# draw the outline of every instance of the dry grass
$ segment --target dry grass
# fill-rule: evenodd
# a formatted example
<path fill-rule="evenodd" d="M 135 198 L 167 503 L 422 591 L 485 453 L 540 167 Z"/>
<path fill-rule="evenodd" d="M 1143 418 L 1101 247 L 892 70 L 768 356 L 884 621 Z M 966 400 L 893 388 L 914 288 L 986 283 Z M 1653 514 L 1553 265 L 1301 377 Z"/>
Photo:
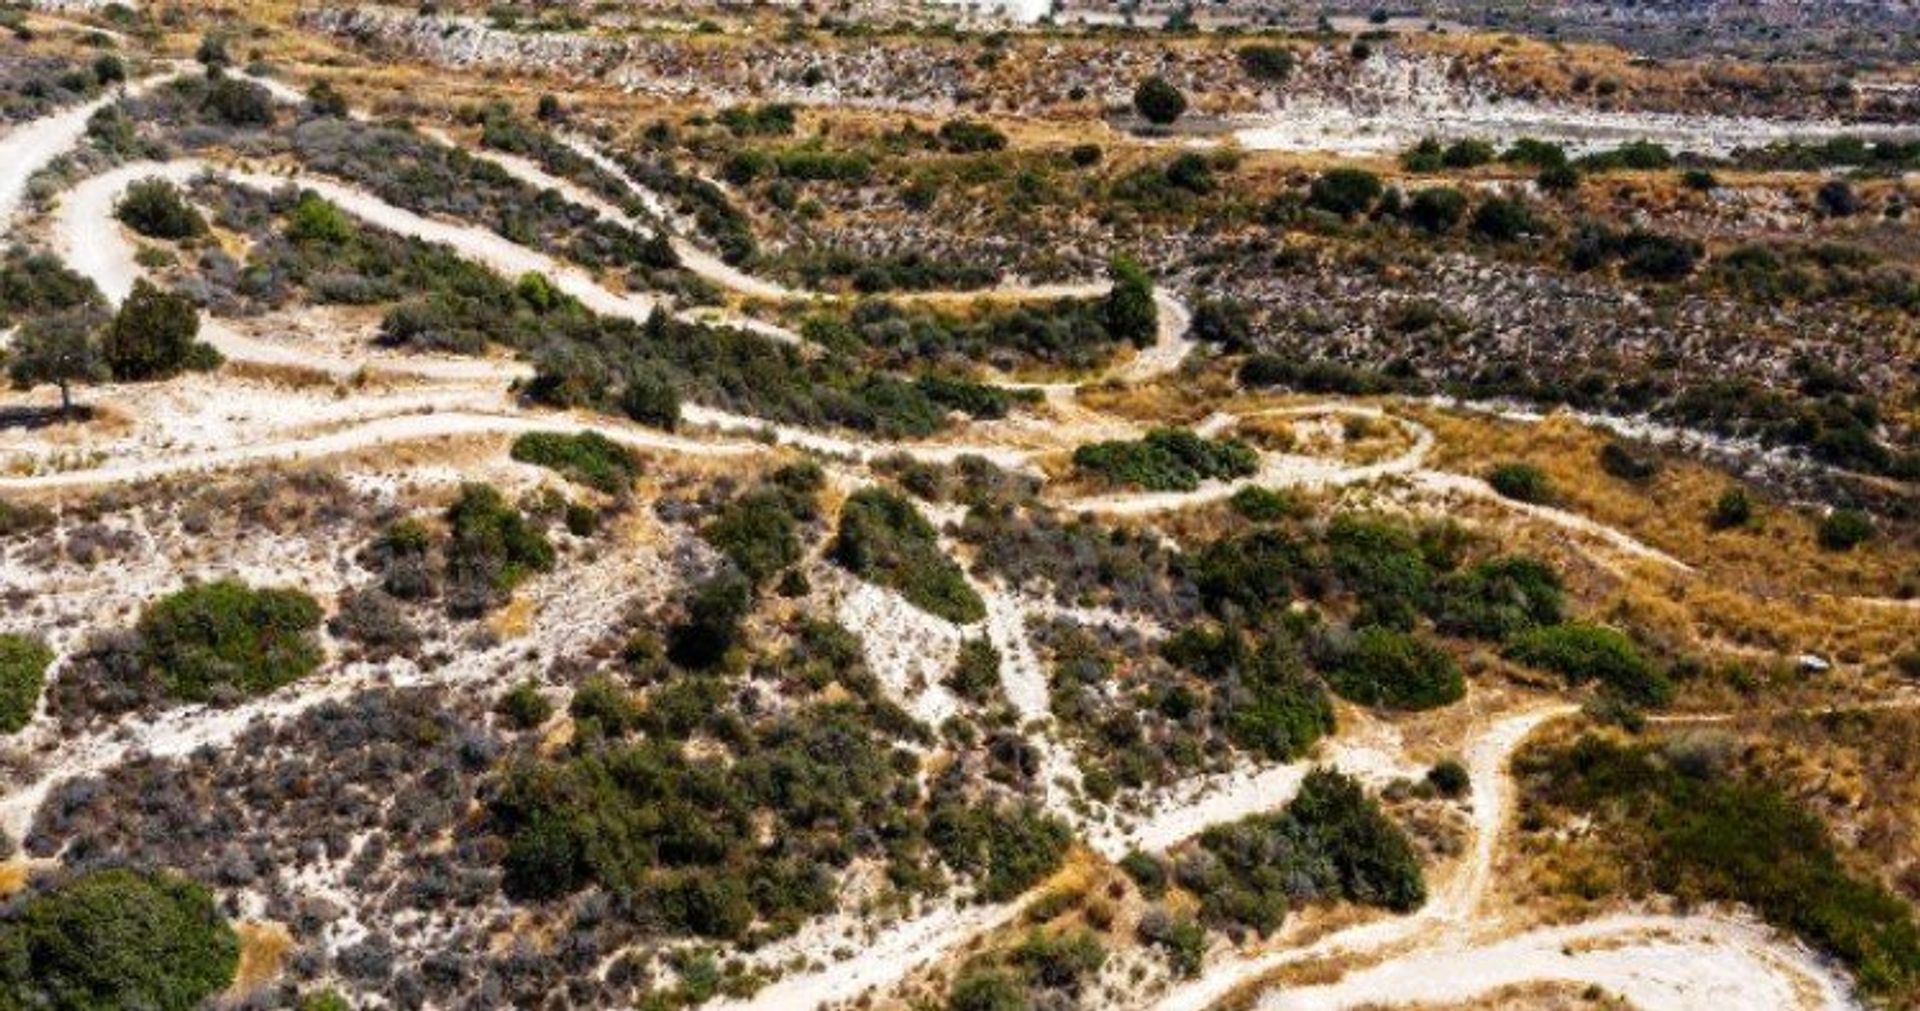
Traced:
<path fill-rule="evenodd" d="M 227 992 L 230 997 L 242 997 L 259 989 L 279 975 L 285 957 L 294 945 L 292 935 L 284 924 L 271 921 L 239 922 L 235 928 L 240 940 L 240 958 L 233 983 Z"/>
<path fill-rule="evenodd" d="M 1696 567 L 1709 582 L 1767 598 L 1814 594 L 1893 596 L 1920 578 L 1920 551 L 1885 537 L 1848 552 L 1821 551 L 1815 540 L 1818 518 L 1807 511 L 1763 501 L 1753 524 L 1736 530 L 1710 530 L 1707 519 L 1717 498 L 1736 482 L 1716 468 L 1677 455 L 1665 455 L 1659 475 L 1643 485 L 1611 477 L 1598 468 L 1598 454 L 1611 436 L 1560 417 L 1537 424 L 1505 422 L 1482 416 L 1423 410 L 1416 413 L 1438 436 L 1434 462 L 1443 468 L 1478 475 L 1503 461 L 1525 461 L 1548 473 L 1566 508 L 1624 531 Z"/>

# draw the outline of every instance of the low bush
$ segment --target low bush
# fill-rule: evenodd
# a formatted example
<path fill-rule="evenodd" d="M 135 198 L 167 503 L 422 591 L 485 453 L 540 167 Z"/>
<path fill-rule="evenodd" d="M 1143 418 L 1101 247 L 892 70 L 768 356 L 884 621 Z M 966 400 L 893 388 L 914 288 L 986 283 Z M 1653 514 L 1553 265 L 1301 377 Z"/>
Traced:
<path fill-rule="evenodd" d="M 1708 516 L 1709 525 L 1718 531 L 1745 526 L 1752 520 L 1754 510 L 1751 497 L 1741 488 L 1729 487 L 1717 498 Z"/>
<path fill-rule="evenodd" d="M 1327 679 L 1336 693 L 1358 704 L 1406 710 L 1423 710 L 1450 704 L 1465 696 L 1464 678 L 1450 653 L 1413 635 L 1388 628 L 1372 627 L 1359 631 L 1350 642 L 1336 650 Z"/>
<path fill-rule="evenodd" d="M 799 530 L 801 523 L 814 517 L 817 510 L 813 485 L 790 487 L 771 483 L 731 499 L 702 530 L 702 536 L 758 586 L 800 559 L 803 551 Z"/>
<path fill-rule="evenodd" d="M 25 727 L 31 720 L 37 708 L 44 685 L 47 670 L 55 656 L 43 641 L 14 634 L 0 634 L 0 733 L 14 733 Z"/>
<path fill-rule="evenodd" d="M 541 692 L 534 680 L 528 679 L 520 682 L 500 698 L 494 709 L 516 729 L 527 730 L 536 728 L 545 723 L 553 714 L 554 706 Z"/>
<path fill-rule="evenodd" d="M 1594 625 L 1568 623 L 1523 630 L 1508 640 L 1502 654 L 1510 660 L 1554 672 L 1576 685 L 1594 680 L 1631 703 L 1661 706 L 1670 699 L 1673 689 L 1665 674 L 1646 658 L 1628 636 L 1614 629 Z"/>
<path fill-rule="evenodd" d="M 466 483 L 444 516 L 450 533 L 445 551 L 450 609 L 460 616 L 475 617 L 500 601 L 527 576 L 552 569 L 557 555 L 545 533 L 489 485 Z"/>
<path fill-rule="evenodd" d="M 909 501 L 883 488 L 865 488 L 851 495 L 843 507 L 837 537 L 829 549 L 833 560 L 863 579 L 898 591 L 913 605 L 952 622 L 968 624 L 985 617 L 985 604 L 967 582 L 959 566 L 941 550 L 935 530 Z"/>
<path fill-rule="evenodd" d="M 188 587 L 146 605 L 138 622 L 142 664 L 158 678 L 168 697 L 189 702 L 224 702 L 264 694 L 309 674 L 324 657 L 315 635 L 322 620 L 322 608 L 308 595 L 295 589 L 257 589 L 232 578 Z"/>
<path fill-rule="evenodd" d="M 1487 475 L 1488 484 L 1500 495 L 1521 502 L 1533 504 L 1543 504 L 1553 501 L 1555 494 L 1551 483 L 1545 472 L 1530 464 L 1515 462 L 1498 464 Z"/>
<path fill-rule="evenodd" d="M 945 681 L 946 685 L 961 697 L 977 704 L 989 703 L 1001 695 L 1001 655 L 988 639 L 973 638 L 964 641 L 961 645 L 954 669 Z"/>
<path fill-rule="evenodd" d="M 158 1011 L 192 1011 L 230 985 L 239 964 L 239 939 L 204 886 L 171 874 L 141 874 L 123 868 L 91 872 L 29 895 L 0 916 L 0 1005 L 19 1008 L 83 1009 L 142 1008 Z"/>
<path fill-rule="evenodd" d="M 1317 177 L 1310 185 L 1307 199 L 1311 206 L 1343 218 L 1352 218 L 1368 212 L 1384 193 L 1384 186 L 1377 175 L 1367 170 L 1352 168 L 1334 168 Z"/>
<path fill-rule="evenodd" d="M 1073 836 L 1065 822 L 1030 803 L 946 800 L 936 807 L 930 820 L 928 838 L 948 864 L 975 876 L 979 897 L 990 902 L 1005 901 L 1023 893 L 1060 867 Z"/>
<path fill-rule="evenodd" d="M 1080 446 L 1072 456 L 1076 467 L 1110 483 L 1132 486 L 1154 491 L 1188 491 L 1209 480 L 1231 480 L 1252 475 L 1258 468 L 1258 457 L 1253 449 L 1237 439 L 1211 440 L 1184 429 L 1161 428 L 1139 440 L 1102 442 Z"/>
<path fill-rule="evenodd" d="M 1291 49 L 1282 45 L 1262 43 L 1246 45 L 1236 50 L 1236 55 L 1243 70 L 1253 79 L 1265 81 L 1283 81 L 1291 75 L 1297 63 L 1297 58 Z"/>
<path fill-rule="evenodd" d="M 1626 481 L 1643 482 L 1650 480 L 1659 473 L 1658 459 L 1651 455 L 1640 453 L 1617 441 L 1609 441 L 1599 450 L 1598 461 L 1602 470 L 1609 475 Z"/>
<path fill-rule="evenodd" d="M 629 489 L 640 474 L 640 462 L 628 448 L 598 433 L 589 430 L 573 434 L 530 432 L 518 436 L 510 449 L 512 459 L 554 470 L 570 480 L 613 495 Z"/>
<path fill-rule="evenodd" d="M 1206 830 L 1198 840 L 1198 852 L 1180 861 L 1180 882 L 1200 896 L 1202 916 L 1214 924 L 1248 928 L 1264 936 L 1280 926 L 1291 904 L 1340 899 L 1407 913 L 1426 901 L 1425 879 L 1411 841 L 1354 779 L 1328 769 L 1310 771 L 1294 799 L 1280 813 L 1257 815 Z"/>
<path fill-rule="evenodd" d="M 1547 563 L 1527 556 L 1500 556 L 1483 561 L 1462 572 L 1444 578 L 1437 588 L 1433 616 L 1437 626 L 1446 633 L 1496 641 L 1534 627 L 1559 624 L 1563 617 L 1564 589 L 1558 573 Z"/>
<path fill-rule="evenodd" d="M 1543 801 L 1604 822 L 1595 835 L 1627 846 L 1625 863 L 1650 886 L 1689 902 L 1745 903 L 1768 921 L 1788 929 L 1844 961 L 1867 992 L 1900 1006 L 1909 1005 L 1920 980 L 1920 934 L 1911 905 L 1871 878 L 1850 873 L 1822 820 L 1776 788 L 1670 762 L 1658 746 L 1615 742 L 1589 735 L 1569 746 L 1523 752 L 1516 761 L 1517 779 L 1535 785 L 1533 801 Z"/>
<path fill-rule="evenodd" d="M 203 218 L 186 200 L 180 189 L 170 181 L 158 177 L 133 182 L 115 206 L 115 216 L 134 231 L 150 238 L 180 240 L 205 234 L 207 226 Z"/>
<path fill-rule="evenodd" d="M 1875 533 L 1874 525 L 1870 516 L 1862 510 L 1842 508 L 1832 510 L 1824 517 L 1817 530 L 1817 541 L 1822 548 L 1831 551 L 1848 551 L 1872 539 Z"/>
<path fill-rule="evenodd" d="M 1437 763 L 1429 769 L 1425 779 L 1440 796 L 1452 799 L 1461 797 L 1468 793 L 1472 786 L 1469 772 L 1459 760 L 1448 758 Z"/>

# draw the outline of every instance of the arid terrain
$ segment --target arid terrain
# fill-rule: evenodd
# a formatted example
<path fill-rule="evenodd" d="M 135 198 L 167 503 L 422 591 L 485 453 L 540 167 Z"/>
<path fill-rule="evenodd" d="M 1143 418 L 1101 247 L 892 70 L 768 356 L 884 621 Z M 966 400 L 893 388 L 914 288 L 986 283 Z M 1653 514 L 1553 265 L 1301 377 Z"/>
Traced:
<path fill-rule="evenodd" d="M 0 1009 L 636 1008 L 667 1009 L 1915 1008 L 1920 988 L 1920 94 L 1912 7 L 1895 2 L 1491 5 L 1284 10 L 1265 5 L 352 4 L 226 2 L 0 4 L 0 655 Z"/>

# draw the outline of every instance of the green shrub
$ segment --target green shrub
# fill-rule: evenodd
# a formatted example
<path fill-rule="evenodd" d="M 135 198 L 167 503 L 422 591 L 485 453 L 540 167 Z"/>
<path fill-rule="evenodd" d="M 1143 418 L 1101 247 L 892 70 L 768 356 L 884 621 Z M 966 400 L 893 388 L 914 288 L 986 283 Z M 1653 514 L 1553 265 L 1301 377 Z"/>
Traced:
<path fill-rule="evenodd" d="M 1875 533 L 1874 525 L 1870 516 L 1861 510 L 1841 508 L 1833 510 L 1824 517 L 1817 530 L 1817 541 L 1822 548 L 1831 551 L 1847 551 L 1872 539 Z"/>
<path fill-rule="evenodd" d="M 1344 167 L 1330 170 L 1316 178 L 1309 186 L 1308 201 L 1311 206 L 1345 218 L 1350 218 L 1368 212 L 1384 193 L 1384 187 L 1379 177 L 1370 171 Z"/>
<path fill-rule="evenodd" d="M 944 682 L 958 695 L 977 704 L 992 702 L 1001 692 L 1001 654 L 986 637 L 965 640 L 961 645 L 954 670 Z"/>
<path fill-rule="evenodd" d="M 1433 574 L 1414 532 L 1402 524 L 1383 518 L 1344 514 L 1334 518 L 1325 535 L 1331 567 L 1344 588 L 1353 595 L 1360 607 L 1359 623 L 1384 625 L 1404 629 L 1411 628 L 1417 616 L 1430 606 Z"/>
<path fill-rule="evenodd" d="M 701 536 L 758 586 L 801 559 L 801 520 L 812 513 L 812 499 L 797 499 L 794 493 L 773 487 L 761 487 L 731 500 L 701 531 Z"/>
<path fill-rule="evenodd" d="M 156 675 L 169 698 L 191 702 L 223 700 L 230 693 L 248 697 L 264 694 L 309 674 L 324 657 L 315 635 L 324 613 L 309 595 L 294 589 L 256 589 L 237 580 L 226 579 L 188 587 L 146 605 L 138 622 L 143 664 Z"/>
<path fill-rule="evenodd" d="M 333 203 L 311 191 L 302 191 L 293 207 L 286 213 L 284 231 L 289 240 L 297 244 L 310 244 L 336 246 L 351 242 L 357 236 L 357 228 L 352 218 Z"/>
<path fill-rule="evenodd" d="M 1153 75 L 1141 81 L 1133 94 L 1133 104 L 1137 112 L 1152 124 L 1166 126 L 1177 120 L 1187 109 L 1187 100 L 1180 91 L 1163 77 Z"/>
<path fill-rule="evenodd" d="M 1230 480 L 1248 476 L 1258 469 L 1258 457 L 1253 449 L 1237 439 L 1209 440 L 1185 429 L 1161 428 L 1139 440 L 1093 443 L 1077 448 L 1072 459 L 1078 468 L 1114 484 L 1134 486 L 1152 491 L 1189 491 L 1209 480 Z"/>
<path fill-rule="evenodd" d="M 1371 626 L 1360 631 L 1334 659 L 1328 682 L 1339 695 L 1358 704 L 1408 710 L 1424 710 L 1457 702 L 1465 693 L 1464 678 L 1450 653 L 1403 631 Z"/>
<path fill-rule="evenodd" d="M 152 238 L 171 240 L 184 239 L 206 234 L 207 226 L 203 218 L 186 200 L 180 188 L 167 179 L 154 178 L 137 181 L 130 185 L 114 208 L 116 217 L 137 233 Z"/>
<path fill-rule="evenodd" d="M 950 800 L 939 805 L 932 815 L 928 838 L 948 864 L 976 876 L 980 898 L 993 902 L 1006 901 L 1024 892 L 1059 868 L 1073 837 L 1067 824 L 1031 803 L 961 802 Z"/>
<path fill-rule="evenodd" d="M 969 119 L 955 119 L 944 122 L 937 132 L 941 143 L 948 151 L 961 154 L 1000 151 L 1007 146 L 1008 140 L 1005 134 L 989 124 Z"/>
<path fill-rule="evenodd" d="M 114 378 L 127 383 L 168 379 L 186 370 L 212 368 L 219 363 L 219 355 L 209 346 L 196 341 L 199 327 L 198 313 L 191 301 L 184 296 L 161 290 L 144 279 L 136 281 L 133 289 L 104 331 L 101 343 L 102 354 Z"/>
<path fill-rule="evenodd" d="M 1430 768 L 1425 778 L 1440 796 L 1448 798 L 1459 798 L 1471 790 L 1471 777 L 1465 766 L 1456 759 L 1444 759 Z"/>
<path fill-rule="evenodd" d="M 1563 616 L 1564 592 L 1559 574 L 1547 563 L 1525 556 L 1503 556 L 1483 561 L 1442 581 L 1438 589 L 1433 617 L 1439 629 L 1450 634 L 1497 641 L 1535 626 L 1559 624 Z"/>
<path fill-rule="evenodd" d="M 1204 831 L 1197 845 L 1211 857 L 1215 871 L 1182 878 L 1199 896 L 1203 916 L 1213 923 L 1244 926 L 1264 935 L 1281 926 L 1290 901 L 1345 900 L 1407 913 L 1426 901 L 1426 887 L 1418 858 L 1409 839 L 1354 779 L 1324 768 L 1310 771 L 1294 799 L 1280 813 L 1256 815 Z"/>
<path fill-rule="evenodd" d="M 511 459 L 555 470 L 569 480 L 612 494 L 629 489 L 640 474 L 639 461 L 629 449 L 599 433 L 588 430 L 573 435 L 545 432 L 528 432 L 517 437 L 511 448 Z"/>
<path fill-rule="evenodd" d="M 550 570 L 555 562 L 555 551 L 543 532 L 516 509 L 507 503 L 499 491 L 485 484 L 464 483 L 456 500 L 448 509 L 445 517 L 451 534 L 447 550 L 448 573 L 458 579 L 502 593 L 510 591 L 529 575 Z"/>
<path fill-rule="evenodd" d="M 1137 927 L 1137 933 L 1144 942 L 1164 950 L 1176 977 L 1191 979 L 1198 977 L 1202 968 L 1206 942 L 1205 928 L 1191 916 L 1169 914 L 1163 909 L 1156 908 L 1143 915 Z"/>
<path fill-rule="evenodd" d="M 1300 508 L 1290 497 L 1281 492 L 1257 486 L 1248 486 L 1237 491 L 1228 502 L 1231 508 L 1245 519 L 1260 523 L 1278 522 L 1295 514 Z"/>
<path fill-rule="evenodd" d="M 1110 289 L 1102 303 L 1108 336 L 1113 340 L 1127 342 L 1142 347 L 1152 344 L 1157 336 L 1158 309 L 1153 297 L 1153 280 L 1138 264 L 1121 256 L 1109 264 Z"/>
<path fill-rule="evenodd" d="M 523 730 L 533 729 L 545 723 L 552 715 L 554 708 L 552 702 L 541 693 L 537 684 L 529 678 L 520 682 L 502 697 L 494 709 L 514 727 Z"/>
<path fill-rule="evenodd" d="M 157 1011 L 190 1011 L 203 1005 L 231 983 L 239 962 L 239 940 L 205 887 L 178 876 L 114 869 L 92 872 L 31 895 L 0 919 L 0 1005 L 17 1008 L 44 1008 L 82 1011 L 143 1007 Z"/>
<path fill-rule="evenodd" d="M 1138 850 L 1133 850 L 1126 854 L 1120 862 L 1120 867 L 1135 883 L 1148 898 L 1158 899 L 1166 893 L 1169 881 L 1169 869 L 1165 860 L 1153 854 Z"/>
<path fill-rule="evenodd" d="M 970 970 L 961 973 L 952 986 L 945 1006 L 947 1011 L 1030 1011 L 1031 1007 L 1024 984 L 1011 973 L 1003 970 Z"/>
<path fill-rule="evenodd" d="M 1599 451 L 1598 460 L 1602 470 L 1609 475 L 1625 481 L 1644 482 L 1652 479 L 1659 471 L 1658 459 L 1650 455 L 1643 455 L 1616 441 L 1608 441 Z"/>
<path fill-rule="evenodd" d="M 45 675 L 55 656 L 41 640 L 13 634 L 0 634 L 0 733 L 14 733 L 25 727 L 32 719 L 45 683 Z"/>
<path fill-rule="evenodd" d="M 1737 487 L 1728 487 L 1718 498 L 1709 514 L 1708 521 L 1712 528 L 1721 530 L 1746 526 L 1751 520 L 1754 512 L 1751 498 L 1745 490 Z"/>
<path fill-rule="evenodd" d="M 1659 706 L 1670 699 L 1673 690 L 1665 675 L 1654 667 L 1628 636 L 1614 629 L 1593 625 L 1570 623 L 1528 629 L 1513 635 L 1502 651 L 1507 659 L 1560 674 L 1574 685 L 1596 680 L 1629 702 Z"/>
<path fill-rule="evenodd" d="M 1459 190 L 1448 187 L 1427 187 L 1414 192 L 1401 214 L 1411 224 L 1431 234 L 1450 232 L 1466 215 L 1467 199 Z"/>
<path fill-rule="evenodd" d="M 1241 47 L 1235 53 L 1245 73 L 1256 80 L 1269 81 L 1283 81 L 1291 75 L 1298 61 L 1291 49 L 1282 45 L 1258 43 Z"/>
<path fill-rule="evenodd" d="M 1494 197 L 1486 200 L 1476 209 L 1470 224 L 1471 231 L 1478 236 L 1494 241 L 1512 241 L 1538 229 L 1531 210 L 1523 200 L 1516 198 Z"/>
<path fill-rule="evenodd" d="M 1866 992 L 1906 1007 L 1920 978 L 1920 936 L 1911 905 L 1871 878 L 1849 873 L 1821 819 L 1775 787 L 1680 769 L 1656 746 L 1617 743 L 1587 735 L 1569 747 L 1523 753 L 1516 762 L 1518 778 L 1535 784 L 1544 800 L 1606 821 L 1604 837 L 1637 842 L 1631 865 L 1645 873 L 1652 886 L 1689 902 L 1734 902 L 1749 905 L 1766 920 L 1790 930 L 1845 962 Z"/>
<path fill-rule="evenodd" d="M 841 513 L 838 535 L 829 550 L 833 560 L 864 580 L 899 591 L 909 602 L 932 614 L 960 624 L 974 623 L 985 616 L 985 604 L 967 582 L 959 566 L 940 549 L 935 529 L 906 499 L 881 488 L 865 488 L 849 497 Z"/>
<path fill-rule="evenodd" d="M 1521 502 L 1535 504 L 1549 503 L 1555 497 L 1551 482 L 1545 473 L 1533 465 L 1519 462 L 1509 462 L 1497 465 L 1488 473 L 1487 481 L 1494 491 L 1503 496 Z"/>

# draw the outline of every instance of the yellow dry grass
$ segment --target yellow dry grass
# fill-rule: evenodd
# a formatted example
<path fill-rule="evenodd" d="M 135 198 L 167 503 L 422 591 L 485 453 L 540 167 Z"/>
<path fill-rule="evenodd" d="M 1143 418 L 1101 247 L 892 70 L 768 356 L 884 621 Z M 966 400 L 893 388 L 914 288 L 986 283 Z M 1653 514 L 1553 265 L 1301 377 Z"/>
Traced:
<path fill-rule="evenodd" d="M 228 991 L 229 997 L 242 997 L 257 990 L 278 976 L 285 957 L 293 945 L 292 935 L 284 924 L 271 921 L 249 921 L 236 924 L 235 929 L 240 941 L 240 957 L 234 980 Z"/>

